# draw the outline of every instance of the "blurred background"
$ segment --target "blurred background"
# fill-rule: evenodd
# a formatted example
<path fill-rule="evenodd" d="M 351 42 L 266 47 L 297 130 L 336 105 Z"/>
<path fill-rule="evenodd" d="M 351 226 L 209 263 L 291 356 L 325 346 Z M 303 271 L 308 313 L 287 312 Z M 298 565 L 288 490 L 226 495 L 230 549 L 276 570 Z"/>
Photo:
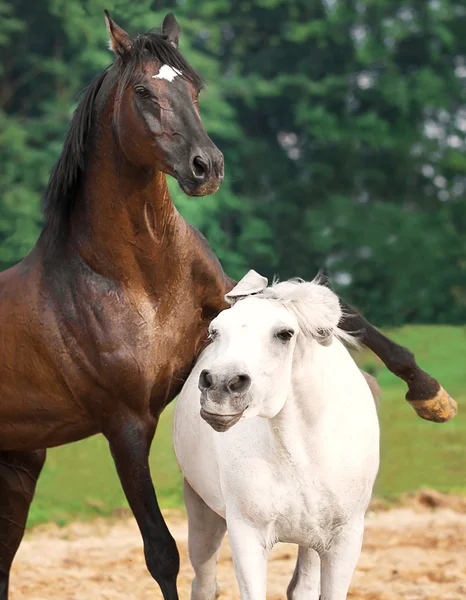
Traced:
<path fill-rule="evenodd" d="M 207 130 L 226 156 L 226 181 L 216 195 L 201 199 L 186 198 L 172 181 L 173 199 L 185 217 L 204 232 L 229 276 L 240 277 L 251 267 L 268 276 L 312 278 L 322 267 L 331 276 L 335 290 L 396 339 L 415 351 L 420 365 L 437 377 L 457 400 L 466 399 L 465 339 L 466 303 L 466 7 L 464 0 L 251 0 L 164 0 L 0 0 L 0 267 L 4 269 L 21 259 L 33 246 L 41 227 L 41 200 L 52 165 L 56 162 L 80 90 L 113 59 L 107 47 L 103 8 L 132 35 L 159 27 L 167 11 L 174 12 L 182 27 L 181 50 L 208 83 L 199 103 Z M 453 422 L 440 426 L 421 421 L 403 400 L 404 386 L 383 369 L 371 354 L 357 360 L 382 383 L 382 467 L 376 493 L 388 498 L 426 485 L 445 491 L 466 491 L 465 419 L 461 412 Z M 31 514 L 31 523 L 97 514 L 109 514 L 125 506 L 104 438 L 99 437 L 51 451 Z M 152 455 L 155 485 L 164 507 L 182 504 L 180 478 L 171 449 L 171 410 L 163 418 Z"/>

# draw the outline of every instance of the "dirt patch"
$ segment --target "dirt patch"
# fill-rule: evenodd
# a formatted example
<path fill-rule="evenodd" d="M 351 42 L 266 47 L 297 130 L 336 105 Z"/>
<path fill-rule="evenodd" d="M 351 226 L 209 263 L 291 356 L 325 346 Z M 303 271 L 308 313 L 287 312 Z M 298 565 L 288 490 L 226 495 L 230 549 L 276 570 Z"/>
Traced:
<path fill-rule="evenodd" d="M 355 600 L 463 600 L 466 596 L 466 501 L 426 490 L 414 497 L 406 498 L 406 506 L 381 511 L 382 505 L 368 512 L 364 545 L 348 598 Z M 113 521 L 105 520 L 88 523 L 74 523 L 64 528 L 49 525 L 37 528 L 28 534 L 21 547 L 14 565 L 11 582 L 11 600 L 42 600 L 53 598 L 64 600 L 134 600 L 161 598 L 160 592 L 146 570 L 139 533 L 132 519 L 119 519 Z M 269 562 L 267 598 L 275 600 L 282 600 L 294 567 L 296 548 L 290 545 L 279 545 L 275 549 Z M 179 581 L 180 599 L 188 599 L 192 574 L 187 554 L 187 525 L 182 513 L 166 512 L 167 521 L 180 549 L 182 566 Z M 219 567 L 220 599 L 231 600 L 239 598 L 228 544 L 225 540 L 222 549 Z"/>

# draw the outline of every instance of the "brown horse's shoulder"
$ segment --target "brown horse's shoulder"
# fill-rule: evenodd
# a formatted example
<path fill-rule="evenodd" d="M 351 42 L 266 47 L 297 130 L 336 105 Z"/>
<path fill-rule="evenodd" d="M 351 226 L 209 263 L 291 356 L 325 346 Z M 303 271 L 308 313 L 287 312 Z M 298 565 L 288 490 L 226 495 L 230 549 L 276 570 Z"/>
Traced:
<path fill-rule="evenodd" d="M 166 268 L 163 278 L 156 278 L 152 287 L 146 290 L 137 285 L 114 281 L 98 273 L 77 255 L 56 255 L 53 262 L 39 263 L 36 268 L 23 264 L 1 276 L 0 282 L 7 279 L 6 288 L 16 315 L 20 315 L 14 324 L 15 336 L 19 333 L 18 320 L 28 324 L 38 362 L 48 367 L 41 371 L 50 373 L 51 381 L 42 380 L 36 384 L 53 391 L 53 396 L 64 405 L 74 402 L 91 415 L 111 410 L 114 402 L 122 402 L 137 413 L 149 410 L 156 416 L 179 392 L 197 357 L 207 343 L 207 327 L 211 320 L 227 306 L 223 297 L 231 286 L 218 261 L 201 235 L 193 229 L 183 241 L 185 261 L 174 256 L 170 270 Z"/>

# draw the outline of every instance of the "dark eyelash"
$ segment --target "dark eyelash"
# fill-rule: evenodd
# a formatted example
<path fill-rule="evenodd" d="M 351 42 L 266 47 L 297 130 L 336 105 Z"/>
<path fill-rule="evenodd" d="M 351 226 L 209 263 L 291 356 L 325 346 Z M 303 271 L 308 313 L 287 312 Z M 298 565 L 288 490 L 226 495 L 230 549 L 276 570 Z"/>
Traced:
<path fill-rule="evenodd" d="M 147 98 L 150 96 L 149 92 L 144 86 L 138 85 L 136 87 L 135 85 L 134 91 L 137 96 L 141 98 Z"/>
<path fill-rule="evenodd" d="M 274 336 L 283 342 L 287 342 L 290 341 L 294 334 L 294 331 L 289 329 L 285 329 L 277 332 Z"/>

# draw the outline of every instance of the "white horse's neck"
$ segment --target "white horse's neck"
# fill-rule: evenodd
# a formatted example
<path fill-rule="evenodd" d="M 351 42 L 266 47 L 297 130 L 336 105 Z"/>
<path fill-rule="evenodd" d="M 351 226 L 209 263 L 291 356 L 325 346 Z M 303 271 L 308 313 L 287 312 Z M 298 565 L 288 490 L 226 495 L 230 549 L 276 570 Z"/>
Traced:
<path fill-rule="evenodd" d="M 300 457 L 306 464 L 308 455 L 315 448 L 325 451 L 333 430 L 342 430 L 342 422 L 349 419 L 348 425 L 359 411 L 360 400 L 351 393 L 353 385 L 361 376 L 354 362 L 341 342 L 335 339 L 330 346 L 322 346 L 315 342 L 302 341 L 296 348 L 293 362 L 290 391 L 284 406 L 278 415 L 268 421 L 275 450 L 285 456 L 293 457 L 293 463 Z M 359 384 L 356 389 L 361 389 Z"/>

